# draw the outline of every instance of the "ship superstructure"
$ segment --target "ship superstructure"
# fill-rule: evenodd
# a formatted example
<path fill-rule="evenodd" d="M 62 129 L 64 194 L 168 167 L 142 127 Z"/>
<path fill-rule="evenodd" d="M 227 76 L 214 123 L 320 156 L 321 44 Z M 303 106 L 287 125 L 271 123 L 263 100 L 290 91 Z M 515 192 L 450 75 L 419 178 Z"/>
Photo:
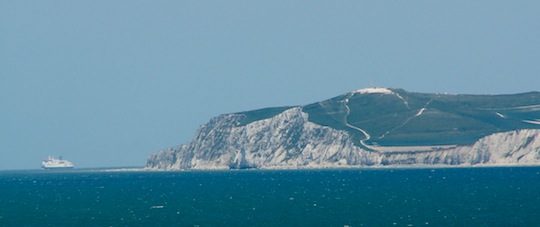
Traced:
<path fill-rule="evenodd" d="M 71 162 L 67 160 L 62 159 L 62 157 L 56 158 L 52 156 L 49 156 L 47 159 L 42 161 L 42 168 L 47 169 L 69 169 L 74 168 L 74 164 Z"/>

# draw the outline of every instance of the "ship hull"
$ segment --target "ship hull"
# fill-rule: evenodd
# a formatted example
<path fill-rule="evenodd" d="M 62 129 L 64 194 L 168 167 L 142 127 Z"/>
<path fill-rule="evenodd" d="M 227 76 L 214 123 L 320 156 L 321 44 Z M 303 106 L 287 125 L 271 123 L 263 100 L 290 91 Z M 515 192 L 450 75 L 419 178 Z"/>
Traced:
<path fill-rule="evenodd" d="M 43 169 L 50 170 L 60 170 L 71 169 L 75 168 L 73 166 L 67 167 L 48 167 L 42 166 Z"/>

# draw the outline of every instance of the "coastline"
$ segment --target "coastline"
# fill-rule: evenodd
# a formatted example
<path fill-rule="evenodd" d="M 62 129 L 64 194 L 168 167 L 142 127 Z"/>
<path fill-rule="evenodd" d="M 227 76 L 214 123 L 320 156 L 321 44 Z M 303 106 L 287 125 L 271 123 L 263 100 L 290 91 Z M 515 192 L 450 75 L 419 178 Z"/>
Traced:
<path fill-rule="evenodd" d="M 331 166 L 303 167 L 288 167 L 284 166 L 276 167 L 252 168 L 237 169 L 223 168 L 204 168 L 182 169 L 167 169 L 143 167 L 127 167 L 93 168 L 72 169 L 66 170 L 54 170 L 30 169 L 0 170 L 0 173 L 81 173 L 118 173 L 141 172 L 224 172 L 239 172 L 262 171 L 311 171 L 354 170 L 366 171 L 373 170 L 396 170 L 447 169 L 464 169 L 487 168 L 529 168 L 540 167 L 540 163 L 536 164 L 489 164 L 467 165 L 403 165 L 381 166 Z"/>
<path fill-rule="evenodd" d="M 139 171 L 150 172 L 222 172 L 253 171 L 310 171 L 333 170 L 391 170 L 436 169 L 455 169 L 494 168 L 525 168 L 540 167 L 540 163 L 536 164 L 521 164 L 517 165 L 513 164 L 489 164 L 467 165 L 404 165 L 382 166 L 335 166 L 303 167 L 276 167 L 254 168 L 239 169 L 221 168 L 207 168 L 179 169 L 172 169 L 150 168 L 146 167 L 139 170 Z"/>

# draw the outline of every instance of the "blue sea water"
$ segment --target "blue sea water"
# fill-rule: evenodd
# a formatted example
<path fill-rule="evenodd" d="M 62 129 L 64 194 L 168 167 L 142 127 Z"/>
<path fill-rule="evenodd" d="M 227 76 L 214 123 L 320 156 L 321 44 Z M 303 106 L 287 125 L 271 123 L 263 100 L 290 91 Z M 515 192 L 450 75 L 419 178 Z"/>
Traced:
<path fill-rule="evenodd" d="M 534 167 L 515 168 L 385 169 L 270 171 L 204 171 L 182 172 L 127 172 L 77 171 L 52 172 L 42 171 L 0 171 L 0 226 L 540 226 L 540 168 Z"/>

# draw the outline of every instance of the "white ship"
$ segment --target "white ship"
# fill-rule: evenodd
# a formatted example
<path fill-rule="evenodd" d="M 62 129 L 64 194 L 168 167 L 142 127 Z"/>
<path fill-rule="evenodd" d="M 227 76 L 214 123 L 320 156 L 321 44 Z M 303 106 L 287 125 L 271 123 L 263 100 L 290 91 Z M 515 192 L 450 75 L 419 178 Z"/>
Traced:
<path fill-rule="evenodd" d="M 42 168 L 47 169 L 69 169 L 74 168 L 74 164 L 71 162 L 67 160 L 63 160 L 62 157 L 57 158 L 50 156 L 47 159 L 42 161 Z"/>

